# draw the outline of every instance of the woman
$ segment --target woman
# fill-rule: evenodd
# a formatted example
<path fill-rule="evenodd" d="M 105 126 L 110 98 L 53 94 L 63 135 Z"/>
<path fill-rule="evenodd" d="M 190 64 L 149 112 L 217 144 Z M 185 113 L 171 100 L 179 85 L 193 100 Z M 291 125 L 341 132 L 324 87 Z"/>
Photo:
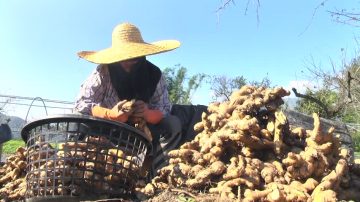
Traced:
<path fill-rule="evenodd" d="M 120 110 L 122 105 L 128 100 L 136 99 L 135 108 L 132 116 L 143 118 L 148 124 L 153 136 L 153 164 L 152 162 L 153 172 L 167 164 L 167 152 L 177 147 L 181 137 L 181 124 L 177 117 L 170 115 L 171 105 L 168 97 L 168 93 L 165 79 L 158 67 L 146 60 L 146 56 L 160 53 L 172 50 L 180 46 L 180 42 L 173 40 L 167 40 L 151 43 L 147 43 L 143 40 L 139 29 L 130 23 L 122 23 L 114 28 L 112 35 L 112 47 L 98 51 L 82 51 L 77 54 L 84 59 L 99 65 L 82 85 L 75 106 L 75 111 L 85 114 L 120 122 L 128 122 L 129 114 Z"/>

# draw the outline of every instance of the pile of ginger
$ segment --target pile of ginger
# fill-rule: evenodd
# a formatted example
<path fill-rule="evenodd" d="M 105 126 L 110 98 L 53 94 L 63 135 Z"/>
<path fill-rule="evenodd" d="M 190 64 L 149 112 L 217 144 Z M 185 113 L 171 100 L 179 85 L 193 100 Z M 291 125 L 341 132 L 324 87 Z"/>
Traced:
<path fill-rule="evenodd" d="M 158 175 L 154 178 L 144 187 L 136 189 L 141 193 L 150 197 L 162 190 L 174 188 L 197 192 L 203 192 L 211 194 L 220 199 L 246 201 L 326 201 L 349 200 L 360 200 L 360 173 L 359 165 L 348 161 L 349 151 L 341 146 L 338 138 L 333 135 L 335 128 L 333 127 L 326 131 L 322 130 L 320 119 L 317 114 L 313 114 L 314 126 L 312 130 L 307 130 L 299 127 L 295 128 L 290 125 L 280 107 L 283 103 L 282 97 L 291 94 L 282 88 L 267 89 L 262 87 L 245 86 L 232 94 L 229 101 L 221 103 L 213 103 L 208 106 L 208 112 L 202 114 L 202 121 L 196 124 L 194 128 L 197 134 L 193 140 L 168 153 L 170 158 L 169 165 L 158 171 Z"/>
<path fill-rule="evenodd" d="M 19 147 L 13 155 L 7 157 L 6 161 L 4 165 L 0 167 L 0 197 L 1 201 L 9 201 L 20 200 L 24 199 L 26 188 L 26 182 L 25 178 L 26 172 L 26 151 L 24 147 Z"/>

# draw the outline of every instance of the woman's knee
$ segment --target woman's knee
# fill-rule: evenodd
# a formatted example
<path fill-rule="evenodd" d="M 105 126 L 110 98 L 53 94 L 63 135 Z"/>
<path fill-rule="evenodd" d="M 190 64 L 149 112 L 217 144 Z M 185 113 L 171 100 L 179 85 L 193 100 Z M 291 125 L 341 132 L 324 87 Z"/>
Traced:
<path fill-rule="evenodd" d="M 168 115 L 159 122 L 161 123 L 154 125 L 149 125 L 149 128 L 152 134 L 155 141 L 160 141 L 164 139 L 167 139 L 180 134 L 182 129 L 181 127 L 181 123 L 179 118 L 173 115 Z"/>
<path fill-rule="evenodd" d="M 160 124 L 168 133 L 173 134 L 177 134 L 181 132 L 181 122 L 179 118 L 173 115 L 168 115 L 167 117 L 163 118 Z"/>

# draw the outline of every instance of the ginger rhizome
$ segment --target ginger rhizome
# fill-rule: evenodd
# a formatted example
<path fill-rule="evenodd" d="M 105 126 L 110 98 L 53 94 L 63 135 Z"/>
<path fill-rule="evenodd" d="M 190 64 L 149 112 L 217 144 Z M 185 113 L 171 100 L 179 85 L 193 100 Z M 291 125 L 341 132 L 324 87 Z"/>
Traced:
<path fill-rule="evenodd" d="M 0 198 L 1 198 L 7 201 L 23 200 L 25 196 L 26 186 L 26 182 L 25 178 L 26 172 L 26 150 L 22 147 L 18 147 L 14 155 L 8 156 L 5 163 L 0 169 Z"/>
<path fill-rule="evenodd" d="M 349 185 L 351 179 L 346 182 L 342 179 L 350 178 L 348 172 L 349 162 L 345 161 L 348 150 L 342 149 L 338 139 L 333 136 L 334 128 L 330 128 L 327 132 L 322 130 L 319 115 L 313 114 L 314 126 L 312 130 L 292 127 L 286 116 L 279 108 L 283 103 L 282 98 L 290 93 L 282 88 L 267 89 L 262 87 L 244 86 L 230 96 L 230 100 L 222 103 L 217 102 L 209 105 L 207 113 L 203 112 L 201 122 L 195 124 L 194 129 L 198 134 L 192 141 L 184 143 L 180 148 L 167 153 L 170 158 L 169 165 L 161 169 L 153 180 L 143 188 L 137 189 L 142 193 L 150 196 L 161 190 L 174 187 L 207 192 L 219 196 L 224 199 L 233 199 L 247 201 L 283 201 L 336 200 L 336 193 L 340 192 L 343 186 Z"/>

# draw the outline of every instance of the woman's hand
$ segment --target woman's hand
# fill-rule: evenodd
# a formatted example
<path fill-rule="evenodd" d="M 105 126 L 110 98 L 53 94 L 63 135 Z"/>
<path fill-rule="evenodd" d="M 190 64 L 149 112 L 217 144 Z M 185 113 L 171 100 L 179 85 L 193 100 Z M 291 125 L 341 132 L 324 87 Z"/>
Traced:
<path fill-rule="evenodd" d="M 134 105 L 134 110 L 132 114 L 133 117 L 140 118 L 144 118 L 145 120 L 145 115 L 148 110 L 149 110 L 146 103 L 141 100 L 137 100 Z"/>
<path fill-rule="evenodd" d="M 160 122 L 160 121 L 163 117 L 163 113 L 159 110 L 153 110 L 149 109 L 147 104 L 144 102 L 140 100 L 137 100 L 134 105 L 134 110 L 132 115 L 131 116 L 135 118 L 142 118 L 147 122 L 152 124 L 156 124 Z"/>
<path fill-rule="evenodd" d="M 119 102 L 111 109 L 109 109 L 102 107 L 98 106 L 94 106 L 92 109 L 92 114 L 93 116 L 107 119 L 122 122 L 127 122 L 128 119 L 130 114 L 121 110 L 123 105 L 128 101 L 125 100 L 123 100 Z"/>

